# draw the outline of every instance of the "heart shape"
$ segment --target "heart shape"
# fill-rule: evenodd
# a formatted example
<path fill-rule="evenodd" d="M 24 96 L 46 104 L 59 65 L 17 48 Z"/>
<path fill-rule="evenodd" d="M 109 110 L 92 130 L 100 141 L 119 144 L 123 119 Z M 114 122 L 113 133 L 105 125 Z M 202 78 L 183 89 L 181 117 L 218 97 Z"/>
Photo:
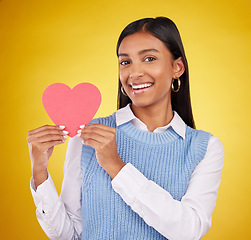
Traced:
<path fill-rule="evenodd" d="M 87 125 L 92 119 L 96 113 L 100 105 L 101 101 L 101 94 L 97 87 L 92 84 L 88 83 L 81 83 L 77 85 L 72 89 L 65 84 L 61 83 L 54 83 L 46 88 L 43 94 L 42 99 L 43 105 L 47 113 L 53 122 L 57 125 L 61 125 L 65 126 L 65 130 L 69 132 L 68 136 L 72 137 L 76 135 L 80 125 Z"/>

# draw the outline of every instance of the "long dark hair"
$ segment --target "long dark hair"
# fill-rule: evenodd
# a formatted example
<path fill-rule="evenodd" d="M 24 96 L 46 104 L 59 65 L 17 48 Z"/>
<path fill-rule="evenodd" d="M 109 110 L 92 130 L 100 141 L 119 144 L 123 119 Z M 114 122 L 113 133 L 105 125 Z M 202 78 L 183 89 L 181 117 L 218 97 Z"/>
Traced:
<path fill-rule="evenodd" d="M 189 76 L 188 65 L 180 35 L 178 30 L 174 22 L 169 19 L 165 17 L 159 17 L 155 18 L 144 18 L 133 22 L 126 26 L 120 35 L 117 44 L 117 56 L 118 54 L 118 50 L 123 39 L 127 36 L 135 33 L 140 31 L 144 31 L 148 32 L 163 42 L 168 49 L 171 53 L 174 60 L 179 59 L 177 58 L 182 57 L 185 67 L 185 71 L 180 78 L 181 82 L 181 86 L 179 92 L 171 92 L 171 99 L 172 109 L 177 112 L 186 124 L 191 127 L 195 129 L 195 125 L 193 117 L 190 97 L 189 82 Z M 130 103 L 131 103 L 131 99 L 121 93 L 121 83 L 119 79 L 118 96 L 117 100 L 118 105 L 118 109 L 123 107 Z"/>

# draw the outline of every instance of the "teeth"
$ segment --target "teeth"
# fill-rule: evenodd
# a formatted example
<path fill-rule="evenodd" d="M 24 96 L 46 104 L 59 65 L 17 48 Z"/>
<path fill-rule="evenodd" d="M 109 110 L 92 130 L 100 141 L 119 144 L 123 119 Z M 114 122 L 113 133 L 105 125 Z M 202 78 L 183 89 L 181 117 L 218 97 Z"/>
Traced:
<path fill-rule="evenodd" d="M 147 83 L 143 84 L 137 85 L 132 85 L 133 90 L 136 90 L 149 87 L 153 85 L 152 83 Z"/>

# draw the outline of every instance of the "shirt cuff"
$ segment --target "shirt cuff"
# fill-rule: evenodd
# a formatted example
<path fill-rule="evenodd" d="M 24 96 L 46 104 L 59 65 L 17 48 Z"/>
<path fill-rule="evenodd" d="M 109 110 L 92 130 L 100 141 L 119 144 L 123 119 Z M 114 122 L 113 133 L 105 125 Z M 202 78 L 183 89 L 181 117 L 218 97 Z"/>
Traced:
<path fill-rule="evenodd" d="M 48 178 L 41 184 L 36 189 L 33 178 L 31 178 L 30 185 L 31 192 L 34 200 L 35 206 L 36 204 L 37 210 L 41 213 L 46 213 L 52 209 L 54 209 L 53 208 L 59 200 L 59 198 L 58 194 L 51 177 L 49 173 L 48 175 Z"/>
<path fill-rule="evenodd" d="M 127 163 L 120 171 L 115 177 L 112 181 L 112 186 L 115 192 L 117 192 L 128 205 L 132 205 L 133 202 L 137 195 L 144 187 L 148 182 L 148 179 L 137 169 L 130 163 Z"/>

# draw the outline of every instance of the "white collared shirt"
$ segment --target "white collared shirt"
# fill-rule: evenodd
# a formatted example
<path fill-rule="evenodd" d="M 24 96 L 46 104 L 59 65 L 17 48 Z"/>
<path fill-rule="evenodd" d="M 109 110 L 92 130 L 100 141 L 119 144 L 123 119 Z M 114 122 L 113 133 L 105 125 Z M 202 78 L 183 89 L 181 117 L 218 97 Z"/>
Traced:
<path fill-rule="evenodd" d="M 211 136 L 209 140 L 207 151 L 204 158 L 198 165 L 191 176 L 186 194 L 183 197 L 181 201 L 174 200 L 168 192 L 152 181 L 149 180 L 130 163 L 126 164 L 111 182 L 113 188 L 131 208 L 143 218 L 147 224 L 153 227 L 163 235 L 171 240 L 194 239 L 200 239 L 209 229 L 211 225 L 212 214 L 216 203 L 223 165 L 224 155 L 224 150 L 222 145 L 218 138 Z M 31 179 L 31 190 L 37 210 L 37 218 L 42 228 L 50 239 L 80 239 L 80 235 L 82 230 L 82 221 L 80 200 L 82 179 L 80 166 L 82 146 L 81 139 L 75 136 L 69 140 L 64 168 L 64 177 L 60 198 L 58 195 L 50 175 L 47 180 L 35 189 L 33 179 Z M 118 126 L 129 121 L 136 127 L 142 130 L 148 131 L 146 125 L 134 116 L 129 105 L 124 108 L 120 109 L 116 112 L 116 122 Z M 185 137 L 186 125 L 175 111 L 174 116 L 171 122 L 167 126 L 156 128 L 153 132 L 165 132 L 170 126 L 184 139 Z"/>
<path fill-rule="evenodd" d="M 130 104 L 127 105 L 127 106 L 121 109 L 117 110 L 116 115 L 116 122 L 117 126 L 119 126 L 127 122 L 131 121 L 132 124 L 137 128 L 141 130 L 148 131 L 147 126 L 134 115 L 131 109 Z M 165 126 L 156 128 L 153 132 L 157 133 L 161 133 L 165 131 L 170 127 L 172 127 L 176 133 L 180 135 L 183 139 L 185 139 L 186 127 L 186 125 L 178 114 L 174 110 L 174 114 L 173 118 L 169 124 Z"/>

